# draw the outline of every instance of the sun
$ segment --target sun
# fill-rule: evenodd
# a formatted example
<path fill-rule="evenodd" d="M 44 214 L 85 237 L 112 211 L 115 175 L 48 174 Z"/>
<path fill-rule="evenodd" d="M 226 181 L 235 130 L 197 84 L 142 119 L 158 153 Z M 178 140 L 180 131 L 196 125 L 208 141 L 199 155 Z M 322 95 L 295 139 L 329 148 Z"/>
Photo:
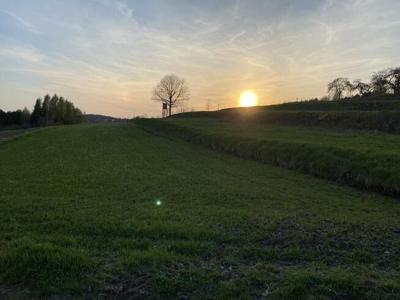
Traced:
<path fill-rule="evenodd" d="M 242 92 L 239 99 L 239 103 L 241 107 L 247 107 L 256 106 L 258 101 L 258 98 L 256 94 L 251 90 L 247 90 Z"/>

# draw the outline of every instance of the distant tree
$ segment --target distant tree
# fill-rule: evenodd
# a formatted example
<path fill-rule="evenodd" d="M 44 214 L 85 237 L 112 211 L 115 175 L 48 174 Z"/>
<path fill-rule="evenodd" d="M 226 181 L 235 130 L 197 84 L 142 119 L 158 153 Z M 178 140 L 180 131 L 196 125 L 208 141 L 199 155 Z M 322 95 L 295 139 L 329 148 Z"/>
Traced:
<path fill-rule="evenodd" d="M 47 94 L 44 98 L 42 105 L 42 107 L 41 116 L 45 125 L 49 124 L 50 112 L 50 101 L 51 97 Z"/>
<path fill-rule="evenodd" d="M 65 123 L 66 115 L 66 101 L 63 97 L 59 97 L 59 99 L 57 107 L 56 120 L 57 122 L 61 122 Z"/>
<path fill-rule="evenodd" d="M 392 68 L 387 70 L 385 76 L 387 86 L 391 92 L 393 92 L 394 95 L 399 96 L 400 96 L 400 67 L 396 67 L 398 68 Z"/>
<path fill-rule="evenodd" d="M 159 101 L 167 105 L 169 114 L 170 117 L 172 113 L 172 108 L 177 106 L 181 104 L 185 101 L 189 99 L 189 91 L 184 79 L 180 78 L 174 74 L 170 74 L 163 77 L 158 85 L 154 88 L 153 93 L 153 100 Z"/>
<path fill-rule="evenodd" d="M 20 125 L 25 126 L 27 126 L 29 124 L 31 115 L 30 111 L 25 107 L 21 112 L 20 117 Z"/>
<path fill-rule="evenodd" d="M 367 96 L 371 94 L 372 90 L 372 88 L 370 84 L 362 82 L 360 79 L 355 79 L 351 85 L 351 89 L 353 93 L 354 92 L 358 95 L 363 96 Z"/>
<path fill-rule="evenodd" d="M 328 96 L 325 96 L 321 97 L 319 101 L 329 101 L 330 100 Z"/>
<path fill-rule="evenodd" d="M 30 121 L 33 126 L 35 126 L 39 125 L 39 121 L 42 115 L 42 100 L 39 98 L 38 98 L 35 103 L 33 111 L 31 115 L 31 119 Z"/>
<path fill-rule="evenodd" d="M 79 123 L 84 122 L 85 118 L 81 110 L 77 108 L 73 107 L 73 118 L 71 122 L 72 123 Z"/>
<path fill-rule="evenodd" d="M 387 94 L 388 90 L 388 83 L 386 77 L 387 79 L 387 71 L 379 71 L 381 72 L 374 73 L 372 76 L 371 80 L 371 84 L 373 91 L 374 94 L 380 95 Z"/>
<path fill-rule="evenodd" d="M 66 124 L 70 124 L 73 123 L 74 113 L 74 108 L 72 103 L 68 101 L 66 101 L 65 108 L 65 122 Z"/>
<path fill-rule="evenodd" d="M 54 124 L 58 122 L 57 117 L 58 103 L 59 99 L 57 95 L 55 94 L 51 97 L 50 101 L 49 112 L 49 120 L 50 124 Z"/>
<path fill-rule="evenodd" d="M 79 109 L 74 107 L 73 103 L 66 100 L 62 97 L 58 98 L 55 94 L 53 97 L 46 95 L 43 102 L 40 97 L 36 100 L 32 114 L 30 112 L 26 107 L 22 110 L 11 111 L 5 112 L 0 109 L 0 126 L 28 126 L 29 124 L 32 126 L 44 126 L 57 123 L 60 124 L 70 124 L 83 122 L 85 118 L 83 113 Z"/>
<path fill-rule="evenodd" d="M 335 100 L 341 100 L 344 93 L 351 90 L 351 84 L 347 78 L 340 77 L 333 80 L 333 81 L 328 84 L 328 93 L 332 95 L 332 99 Z"/>
<path fill-rule="evenodd" d="M 0 126 L 4 126 L 6 124 L 6 120 L 7 116 L 5 112 L 4 111 L 0 109 Z"/>

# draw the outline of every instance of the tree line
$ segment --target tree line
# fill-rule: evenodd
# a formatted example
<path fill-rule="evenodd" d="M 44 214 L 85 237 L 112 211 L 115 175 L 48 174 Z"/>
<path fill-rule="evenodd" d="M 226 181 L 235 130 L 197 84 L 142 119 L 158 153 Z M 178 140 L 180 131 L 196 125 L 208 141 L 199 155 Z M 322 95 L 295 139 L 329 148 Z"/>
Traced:
<path fill-rule="evenodd" d="M 31 127 L 61 124 L 72 124 L 84 122 L 84 115 L 81 110 L 75 107 L 73 103 L 62 97 L 58 97 L 57 95 L 51 96 L 47 94 L 43 99 L 39 98 L 36 101 L 32 113 L 26 108 L 22 110 L 11 111 L 5 112 L 0 109 L 0 126 L 7 127 Z"/>
<path fill-rule="evenodd" d="M 355 79 L 352 83 L 348 78 L 342 77 L 337 78 L 328 84 L 328 92 L 332 100 L 340 100 L 346 97 L 359 96 L 363 97 L 367 97 L 372 95 L 376 96 L 383 95 L 391 95 L 400 96 L 400 67 L 386 69 L 375 73 L 374 73 L 371 78 L 370 82 L 364 82 L 359 79 Z"/>

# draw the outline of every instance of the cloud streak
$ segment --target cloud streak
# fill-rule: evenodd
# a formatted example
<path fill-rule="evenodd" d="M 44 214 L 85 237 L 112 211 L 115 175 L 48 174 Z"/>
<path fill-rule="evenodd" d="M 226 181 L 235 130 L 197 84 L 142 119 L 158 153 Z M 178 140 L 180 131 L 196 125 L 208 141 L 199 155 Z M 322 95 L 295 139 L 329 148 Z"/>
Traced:
<path fill-rule="evenodd" d="M 41 33 L 40 32 L 33 24 L 19 16 L 11 12 L 3 10 L 0 10 L 0 15 L 2 14 L 7 16 L 11 18 L 17 23 L 22 26 L 28 31 L 31 33 L 37 34 Z"/>

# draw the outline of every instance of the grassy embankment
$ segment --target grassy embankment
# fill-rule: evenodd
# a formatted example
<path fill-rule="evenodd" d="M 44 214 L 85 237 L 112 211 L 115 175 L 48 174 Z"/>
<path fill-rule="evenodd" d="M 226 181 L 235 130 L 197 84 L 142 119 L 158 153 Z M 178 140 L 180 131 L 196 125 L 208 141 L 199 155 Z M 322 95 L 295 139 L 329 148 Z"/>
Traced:
<path fill-rule="evenodd" d="M 381 96 L 338 101 L 314 101 L 296 102 L 249 108 L 236 108 L 207 112 L 195 112 L 178 114 L 163 123 L 154 120 L 141 122 L 149 130 L 154 130 L 176 136 L 242 157 L 291 169 L 299 169 L 306 173 L 364 189 L 396 197 L 400 195 L 400 177 L 397 172 L 400 168 L 399 136 L 381 132 L 395 133 L 400 132 L 400 99 L 393 96 Z"/>
<path fill-rule="evenodd" d="M 224 109 L 219 111 L 210 111 L 182 113 L 174 116 L 174 118 L 205 118 L 223 120 L 245 123 L 249 122 L 254 123 L 277 125 L 320 127 L 343 129 L 351 129 L 374 130 L 392 133 L 400 133 L 400 99 L 389 95 L 387 99 L 383 97 L 351 100 L 333 101 L 316 101 L 294 102 L 276 105 L 264 106 L 243 109 L 239 108 Z"/>
<path fill-rule="evenodd" d="M 173 118 L 168 120 L 142 120 L 138 122 L 148 130 L 182 138 L 191 142 L 201 144 L 213 149 L 233 154 L 240 157 L 291 169 L 298 169 L 305 173 L 363 189 L 398 197 L 400 193 L 400 155 L 399 151 L 400 137 L 395 135 L 364 131 L 339 131 L 317 128 L 295 127 L 287 127 L 272 125 L 235 122 L 211 119 L 193 118 Z"/>
<path fill-rule="evenodd" d="M 188 296 L 193 299 L 218 298 L 260 298 L 266 295 L 271 299 L 314 297 L 318 298 L 395 299 L 400 292 L 400 205 L 395 200 L 342 187 L 295 172 L 240 159 L 176 140 L 172 140 L 146 133 L 134 124 L 85 125 L 46 128 L 0 145 L 0 296 L 12 295 L 18 298 L 28 297 L 29 291 L 36 295 L 79 295 L 89 298 L 118 296 L 147 298 Z M 156 206 L 157 199 L 163 202 L 161 206 Z"/>

